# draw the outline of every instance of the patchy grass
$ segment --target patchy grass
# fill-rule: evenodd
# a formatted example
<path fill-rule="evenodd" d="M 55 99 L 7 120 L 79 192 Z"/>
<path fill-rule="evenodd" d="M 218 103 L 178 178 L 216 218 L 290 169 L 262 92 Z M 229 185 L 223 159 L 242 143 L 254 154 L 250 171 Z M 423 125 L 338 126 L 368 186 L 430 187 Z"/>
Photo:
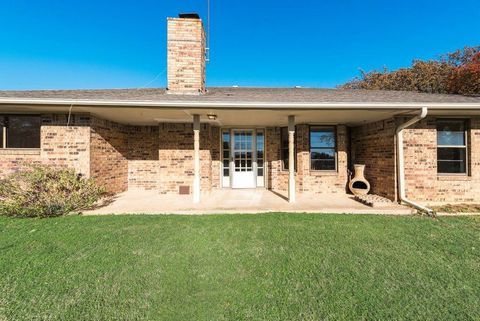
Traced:
<path fill-rule="evenodd" d="M 415 217 L 279 214 L 259 215 L 68 217 L 43 220 L 0 218 L 0 320 L 314 320 L 480 320 L 480 217 L 457 217 L 434 219 Z"/>
<path fill-rule="evenodd" d="M 431 208 L 437 212 L 454 213 L 480 213 L 480 204 L 477 204 L 466 203 L 462 204 L 448 204 L 439 206 L 435 206 Z"/>

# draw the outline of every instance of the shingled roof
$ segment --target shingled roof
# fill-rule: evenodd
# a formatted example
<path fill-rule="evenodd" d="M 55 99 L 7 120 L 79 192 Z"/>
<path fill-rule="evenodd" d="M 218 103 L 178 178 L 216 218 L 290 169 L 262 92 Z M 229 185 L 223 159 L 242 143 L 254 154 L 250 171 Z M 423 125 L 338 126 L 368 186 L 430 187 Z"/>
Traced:
<path fill-rule="evenodd" d="M 118 101 L 127 102 L 131 101 L 160 102 L 207 102 L 231 103 L 235 102 L 252 103 L 360 103 L 429 103 L 480 104 L 480 96 L 473 97 L 458 95 L 434 94 L 400 91 L 356 90 L 331 89 L 297 88 L 260 88 L 238 87 L 210 87 L 205 95 L 169 95 L 165 89 L 118 89 L 96 90 L 45 90 L 23 91 L 0 91 L 0 100 L 11 99 L 57 100 L 62 99 L 88 101 Z"/>

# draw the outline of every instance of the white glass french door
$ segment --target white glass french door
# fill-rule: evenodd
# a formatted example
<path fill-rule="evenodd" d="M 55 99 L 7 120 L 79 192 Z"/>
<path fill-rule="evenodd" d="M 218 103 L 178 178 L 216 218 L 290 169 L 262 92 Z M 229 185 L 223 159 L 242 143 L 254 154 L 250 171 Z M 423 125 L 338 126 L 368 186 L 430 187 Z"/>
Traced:
<path fill-rule="evenodd" d="M 264 130 L 246 129 L 226 129 L 222 131 L 222 152 L 223 156 L 222 183 L 223 187 L 240 188 L 255 188 L 264 186 Z"/>
<path fill-rule="evenodd" d="M 256 188 L 256 177 L 254 171 L 254 130 L 233 130 L 233 167 L 232 188 Z"/>

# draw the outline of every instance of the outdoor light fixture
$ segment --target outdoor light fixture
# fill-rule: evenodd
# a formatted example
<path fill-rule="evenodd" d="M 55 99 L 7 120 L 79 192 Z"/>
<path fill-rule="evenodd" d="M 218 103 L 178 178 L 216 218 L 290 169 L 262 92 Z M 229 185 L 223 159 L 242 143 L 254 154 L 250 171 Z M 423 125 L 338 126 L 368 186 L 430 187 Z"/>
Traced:
<path fill-rule="evenodd" d="M 213 120 L 213 121 L 217 119 L 217 115 L 213 114 L 208 114 L 207 116 L 209 120 Z"/>

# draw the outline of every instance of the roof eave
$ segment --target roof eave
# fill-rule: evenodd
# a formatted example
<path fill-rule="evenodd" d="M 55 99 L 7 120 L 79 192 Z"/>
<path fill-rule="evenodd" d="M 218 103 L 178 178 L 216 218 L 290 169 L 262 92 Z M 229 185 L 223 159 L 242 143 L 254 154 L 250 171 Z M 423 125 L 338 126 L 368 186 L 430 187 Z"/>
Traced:
<path fill-rule="evenodd" d="M 172 108 L 213 109 L 222 109 L 226 108 L 233 109 L 302 109 L 306 110 L 313 109 L 377 109 L 382 110 L 411 109 L 417 109 L 423 107 L 434 109 L 468 109 L 475 110 L 480 109 L 480 103 L 444 103 L 422 102 L 324 102 L 312 103 L 290 102 L 237 102 L 215 101 L 194 102 L 192 101 L 143 101 L 121 100 L 89 100 L 67 99 L 44 99 L 10 98 L 0 98 L 0 105 L 27 105 L 50 106 L 87 106 L 110 107 L 117 107 Z"/>

